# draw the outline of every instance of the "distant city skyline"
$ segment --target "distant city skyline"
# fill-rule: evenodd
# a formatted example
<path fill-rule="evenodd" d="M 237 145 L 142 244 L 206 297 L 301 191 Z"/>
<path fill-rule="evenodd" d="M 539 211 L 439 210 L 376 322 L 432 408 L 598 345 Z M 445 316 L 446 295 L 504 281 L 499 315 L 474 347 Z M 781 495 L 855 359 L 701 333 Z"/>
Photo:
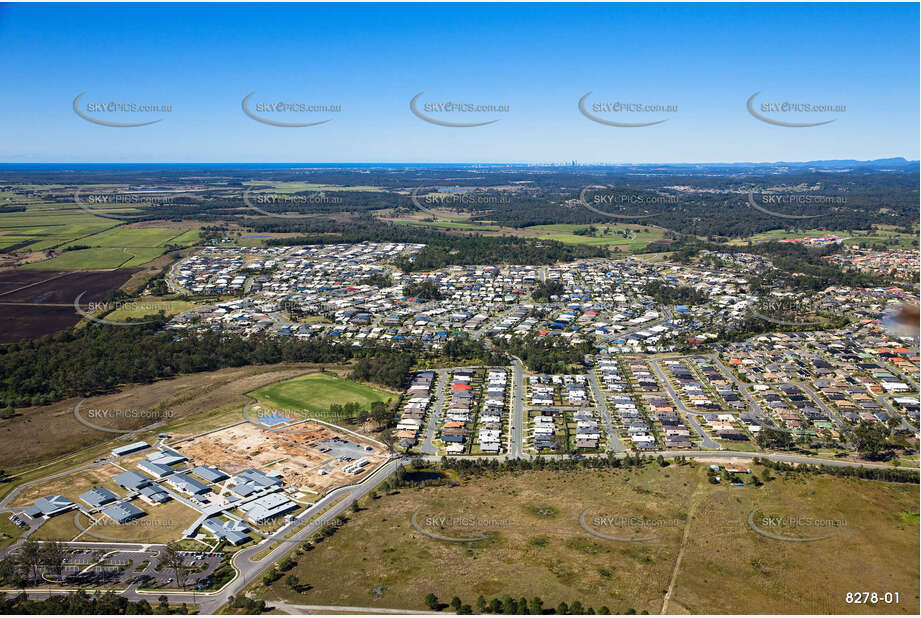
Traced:
<path fill-rule="evenodd" d="M 0 73 L 8 95 L 0 116 L 0 162 L 13 163 L 424 163 L 568 165 L 770 163 L 827 160 L 919 159 L 919 4 L 770 4 L 390 4 L 386 5 L 322 4 L 116 4 L 0 5 L 0 39 L 6 55 Z M 444 112 L 444 103 L 486 106 L 489 111 Z M 119 112 L 116 108 L 131 104 L 167 106 L 152 112 Z M 828 106 L 820 111 L 790 111 L 805 104 Z M 294 111 L 277 112 L 278 102 Z"/>

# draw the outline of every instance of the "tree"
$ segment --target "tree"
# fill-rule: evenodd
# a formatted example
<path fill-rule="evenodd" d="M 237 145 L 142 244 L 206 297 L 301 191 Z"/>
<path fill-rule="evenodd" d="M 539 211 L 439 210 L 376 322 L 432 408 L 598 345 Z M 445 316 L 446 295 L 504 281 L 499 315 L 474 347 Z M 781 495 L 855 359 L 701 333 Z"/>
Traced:
<path fill-rule="evenodd" d="M 560 615 L 565 615 L 569 613 L 569 609 L 568 605 L 564 602 L 559 602 L 561 603 L 557 606 L 556 613 Z"/>
<path fill-rule="evenodd" d="M 487 606 L 486 600 L 481 594 L 476 601 L 476 606 L 478 613 L 485 613 Z"/>
<path fill-rule="evenodd" d="M 371 403 L 370 418 L 377 424 L 379 428 L 387 425 L 391 419 L 391 413 L 383 401 L 376 401 Z"/>
<path fill-rule="evenodd" d="M 517 602 L 510 596 L 507 595 L 503 597 L 502 604 L 502 613 L 514 615 L 517 611 Z"/>
<path fill-rule="evenodd" d="M 451 599 L 450 604 L 451 608 L 455 610 L 455 613 L 459 611 L 463 604 L 460 598 L 455 596 Z"/>
<path fill-rule="evenodd" d="M 859 425 L 853 429 L 853 443 L 858 452 L 867 459 L 879 459 L 883 453 L 887 450 L 887 439 L 889 435 L 889 429 L 883 423 L 870 423 L 866 421 L 861 421 Z"/>
<path fill-rule="evenodd" d="M 36 541 L 32 539 L 26 539 L 22 544 L 18 553 L 18 557 L 21 570 L 28 572 L 31 576 L 30 582 L 37 582 L 40 575 L 40 563 L 41 553 L 40 544 Z"/>
<path fill-rule="evenodd" d="M 63 545 L 57 541 L 53 541 L 41 545 L 39 559 L 45 572 L 58 580 L 63 572 L 66 558 L 66 553 Z"/>
<path fill-rule="evenodd" d="M 170 542 L 164 547 L 162 561 L 165 566 L 173 570 L 176 583 L 184 590 L 187 578 L 187 572 L 184 566 L 184 557 L 178 544 L 174 542 Z"/>
<path fill-rule="evenodd" d="M 541 615 L 543 612 L 543 600 L 539 597 L 533 597 L 530 602 L 529 613 L 533 615 Z"/>
<path fill-rule="evenodd" d="M 758 433 L 756 440 L 759 446 L 765 449 L 788 449 L 794 445 L 794 439 L 791 433 L 787 431 L 770 427 L 764 426 Z"/>
<path fill-rule="evenodd" d="M 430 609 L 434 611 L 440 611 L 441 607 L 437 597 L 434 593 L 430 593 L 426 595 L 425 600 L 426 606 Z"/>
<path fill-rule="evenodd" d="M 8 555 L 0 560 L 0 582 L 7 584 L 13 587 L 25 587 L 27 584 L 21 573 L 20 566 L 14 557 Z"/>

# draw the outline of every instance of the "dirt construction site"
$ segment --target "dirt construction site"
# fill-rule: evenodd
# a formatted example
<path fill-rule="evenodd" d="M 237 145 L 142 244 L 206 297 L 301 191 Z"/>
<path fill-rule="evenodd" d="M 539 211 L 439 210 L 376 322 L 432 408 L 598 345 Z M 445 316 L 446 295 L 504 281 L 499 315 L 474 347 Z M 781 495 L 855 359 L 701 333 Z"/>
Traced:
<path fill-rule="evenodd" d="M 358 481 L 384 461 L 383 449 L 378 444 L 351 434 L 337 432 L 319 423 L 307 422 L 296 423 L 278 431 L 265 430 L 253 423 L 246 422 L 229 427 L 176 444 L 175 448 L 197 465 L 212 465 L 231 475 L 247 468 L 256 468 L 267 473 L 278 472 L 288 487 L 320 493 L 343 484 Z M 357 465 L 363 460 L 367 465 Z"/>

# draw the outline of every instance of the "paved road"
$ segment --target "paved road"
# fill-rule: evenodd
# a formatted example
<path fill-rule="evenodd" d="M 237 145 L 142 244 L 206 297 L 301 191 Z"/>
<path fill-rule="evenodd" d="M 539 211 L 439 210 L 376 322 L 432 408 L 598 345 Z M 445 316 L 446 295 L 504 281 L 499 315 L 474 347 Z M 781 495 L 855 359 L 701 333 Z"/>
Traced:
<path fill-rule="evenodd" d="M 288 538 L 282 539 L 290 530 L 284 527 L 266 542 L 235 554 L 231 562 L 240 575 L 218 592 L 205 593 L 150 591 L 137 591 L 133 586 L 117 592 L 130 600 L 146 599 L 152 602 L 162 595 L 166 595 L 170 603 L 187 603 L 197 605 L 201 614 L 214 614 L 227 600 L 229 596 L 242 592 L 250 583 L 283 557 L 297 545 L 308 539 L 310 535 L 346 510 L 354 500 L 360 499 L 395 471 L 398 466 L 409 462 L 409 458 L 393 458 L 360 483 L 340 488 L 329 493 L 304 515 L 309 517 L 343 497 L 342 501 L 329 508 L 323 515 L 304 525 Z M 792 454 L 722 451 L 663 451 L 658 453 L 665 457 L 679 456 L 708 459 L 714 458 L 751 460 L 757 457 L 769 460 L 789 463 L 822 464 L 838 467 L 858 467 L 896 469 L 916 472 L 917 467 L 879 465 L 810 457 Z M 32 589 L 24 591 L 32 598 L 45 598 L 49 595 L 67 593 L 69 589 Z M 277 542 L 282 540 L 273 551 L 258 561 L 250 559 L 265 548 L 265 543 Z M 477 458 L 496 460 L 496 456 L 478 456 Z M 429 456 L 426 460 L 436 462 L 441 458 Z M 615 457 L 625 457 L 628 453 L 615 453 Z M 568 455 L 551 456 L 545 458 L 564 458 Z M 501 461 L 508 456 L 498 456 Z M 21 590 L 8 591 L 16 594 Z"/>
<path fill-rule="evenodd" d="M 905 417 L 898 412 L 891 404 L 885 395 L 875 395 L 874 398 L 878 404 L 885 408 L 890 416 L 893 416 L 900 419 L 901 423 L 898 429 L 902 430 L 914 432 L 915 430 L 907 421 Z"/>
<path fill-rule="evenodd" d="M 523 427 L 525 423 L 523 412 L 524 384 L 523 368 L 520 359 L 512 358 L 512 409 L 510 421 L 508 456 L 512 458 L 527 458 L 523 451 Z"/>
<path fill-rule="evenodd" d="M 613 422 L 611 414 L 607 406 L 605 395 L 600 386 L 593 367 L 588 373 L 588 380 L 592 389 L 608 435 L 608 450 L 617 452 L 626 451 L 627 449 L 620 440 L 616 429 Z"/>
<path fill-rule="evenodd" d="M 704 448 L 723 449 L 720 445 L 711 439 L 699 424 L 696 419 L 698 413 L 691 410 L 686 406 L 672 386 L 664 372 L 659 365 L 657 359 L 650 359 L 650 364 L 660 380 L 663 384 L 668 394 L 677 407 L 685 414 L 688 423 L 701 438 L 701 444 Z"/>
<path fill-rule="evenodd" d="M 712 360 L 717 367 L 736 385 L 738 390 L 747 401 L 753 413 L 769 426 L 776 427 L 774 420 L 766 413 L 750 393 L 746 384 L 736 377 L 733 371 L 724 365 L 716 352 L 702 355 Z"/>
<path fill-rule="evenodd" d="M 430 413 L 425 435 L 423 442 L 420 448 L 421 452 L 428 455 L 434 455 L 438 454 L 438 448 L 432 443 L 436 432 L 437 426 L 442 414 L 444 404 L 448 373 L 448 369 L 438 369 L 436 372 L 436 382 L 435 387 L 437 390 L 436 401 Z"/>
<path fill-rule="evenodd" d="M 811 385 L 805 382 L 791 382 L 783 384 L 789 384 L 797 386 L 804 390 L 812 399 L 817 406 L 838 426 L 839 430 L 845 429 L 848 425 L 832 409 L 822 402 L 818 393 L 813 389 Z"/>

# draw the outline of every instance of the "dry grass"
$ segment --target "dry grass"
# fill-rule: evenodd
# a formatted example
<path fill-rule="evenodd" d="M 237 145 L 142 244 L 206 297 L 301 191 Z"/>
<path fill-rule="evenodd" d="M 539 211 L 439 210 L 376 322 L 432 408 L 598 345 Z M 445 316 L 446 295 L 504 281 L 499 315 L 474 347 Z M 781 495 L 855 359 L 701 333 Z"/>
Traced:
<path fill-rule="evenodd" d="M 10 504 L 10 506 L 27 506 L 32 504 L 36 499 L 51 495 L 63 495 L 76 503 L 80 503 L 78 499 L 79 495 L 96 487 L 104 487 L 118 494 L 125 491 L 117 487 L 111 480 L 115 476 L 121 473 L 121 469 L 113 465 L 106 465 L 99 467 L 72 473 L 47 481 L 31 485 L 22 490 Z"/>
<path fill-rule="evenodd" d="M 314 588 L 303 594 L 294 593 L 280 581 L 259 592 L 269 600 L 281 598 L 293 603 L 391 607 L 424 610 L 424 597 L 431 591 L 445 602 L 455 595 L 473 605 L 478 597 L 542 597 L 546 608 L 577 600 L 596 609 L 606 604 L 611 610 L 659 613 L 671 580 L 683 532 L 687 531 L 687 544 L 676 574 L 668 613 L 918 613 L 918 525 L 918 487 L 822 476 L 778 478 L 760 488 L 707 484 L 704 465 L 681 467 L 674 465 L 662 470 L 652 465 L 641 471 L 527 472 L 469 479 L 460 486 L 407 489 L 374 501 L 335 534 L 301 557 L 293 573 Z M 796 514 L 845 520 L 848 524 L 828 540 L 810 543 L 779 542 L 760 536 L 747 527 L 747 516 L 755 506 L 773 514 Z M 578 514 L 588 507 L 598 514 L 680 520 L 680 524 L 654 530 L 657 540 L 638 543 L 611 541 L 590 535 L 578 525 Z M 493 539 L 468 544 L 440 541 L 421 534 L 409 524 L 412 513 L 421 506 L 420 523 L 428 516 L 468 516 L 508 521 L 510 525 L 493 529 Z M 846 591 L 900 591 L 900 606 L 850 606 L 843 601 Z M 462 536 L 470 530 L 445 527 L 433 531 L 450 536 Z M 597 531 L 625 536 L 620 529 L 596 527 Z M 699 504 L 689 523 L 686 516 L 692 500 Z"/>
<path fill-rule="evenodd" d="M 116 429 L 135 429 L 151 424 L 151 412 L 160 409 L 168 411 L 164 416 L 168 426 L 181 424 L 201 414 L 233 408 L 241 409 L 247 400 L 245 393 L 265 385 L 304 374 L 312 365 L 274 365 L 222 369 L 218 371 L 184 375 L 146 385 L 129 385 L 116 393 L 88 398 L 81 406 L 81 411 L 96 410 L 137 410 L 143 412 L 133 419 L 122 416 L 105 419 L 92 419 L 93 423 Z M 12 473 L 33 467 L 42 462 L 109 442 L 111 448 L 126 443 L 126 435 L 100 431 L 81 424 L 74 416 L 74 407 L 80 402 L 80 398 L 72 398 L 46 406 L 21 409 L 16 417 L 0 422 L 0 468 Z M 84 455 L 75 459 L 84 462 L 88 455 Z M 189 425 L 193 432 L 199 425 Z"/>

